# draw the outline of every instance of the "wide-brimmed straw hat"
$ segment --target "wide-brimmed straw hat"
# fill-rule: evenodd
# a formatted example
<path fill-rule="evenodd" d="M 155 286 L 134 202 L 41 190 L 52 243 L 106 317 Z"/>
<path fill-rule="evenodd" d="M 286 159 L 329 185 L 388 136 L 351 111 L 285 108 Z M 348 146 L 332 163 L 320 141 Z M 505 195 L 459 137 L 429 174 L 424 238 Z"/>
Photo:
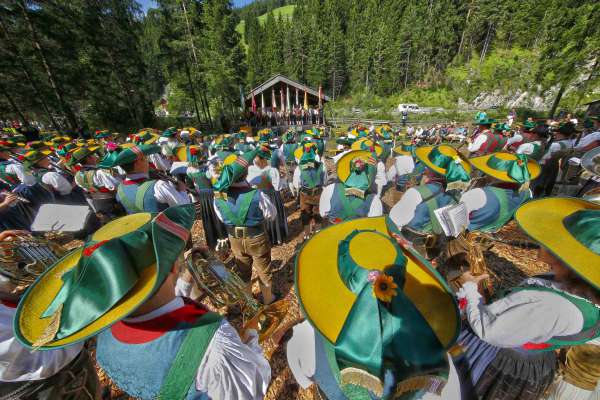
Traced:
<path fill-rule="evenodd" d="M 600 290 L 600 204 L 595 203 L 576 198 L 556 197 L 551 197 L 528 202 L 518 208 L 515 214 L 515 219 L 524 232 L 547 249 L 557 257 L 568 267 L 597 290 Z"/>
<path fill-rule="evenodd" d="M 186 245 L 194 217 L 194 208 L 190 204 L 170 208 L 159 214 L 145 213 L 132 214 L 112 221 L 98 230 L 85 245 L 72 251 L 49 268 L 31 285 L 19 303 L 14 321 L 15 337 L 28 348 L 54 349 L 82 341 L 100 332 L 133 312 L 158 290 L 172 269 L 173 265 Z"/>
<path fill-rule="evenodd" d="M 537 178 L 541 171 L 541 167 L 537 162 L 523 154 L 515 154 L 507 152 L 497 152 L 468 159 L 473 166 L 487 175 L 504 182 L 515 183 L 522 185 Z"/>
<path fill-rule="evenodd" d="M 364 150 L 372 152 L 374 151 L 378 158 L 383 152 L 383 148 L 380 144 L 376 143 L 369 139 L 362 138 L 352 143 L 351 148 L 353 150 Z"/>
<path fill-rule="evenodd" d="M 315 235 L 303 246 L 296 259 L 296 290 L 303 313 L 325 342 L 325 347 L 334 348 L 331 369 L 340 374 L 340 384 L 349 383 L 360 386 L 380 395 L 384 373 L 391 370 L 399 381 L 426 374 L 431 375 L 446 367 L 445 353 L 455 342 L 460 326 L 459 313 L 454 296 L 444 280 L 432 266 L 415 251 L 401 247 L 391 235 L 398 232 L 393 222 L 386 217 L 356 219 L 328 227 Z"/>
<path fill-rule="evenodd" d="M 448 189 L 461 188 L 466 187 L 469 183 L 472 170 L 469 160 L 465 157 L 453 147 L 448 145 L 440 145 L 436 146 L 424 146 L 415 148 L 415 156 L 429 168 L 438 174 L 445 177 Z"/>

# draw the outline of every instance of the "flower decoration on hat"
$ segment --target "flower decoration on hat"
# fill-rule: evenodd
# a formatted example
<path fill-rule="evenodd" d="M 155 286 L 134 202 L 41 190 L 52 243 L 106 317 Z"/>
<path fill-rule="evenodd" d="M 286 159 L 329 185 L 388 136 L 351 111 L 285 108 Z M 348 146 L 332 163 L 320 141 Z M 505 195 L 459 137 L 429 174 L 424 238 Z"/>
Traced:
<path fill-rule="evenodd" d="M 394 281 L 393 277 L 388 275 L 384 273 L 378 273 L 377 276 L 372 284 L 373 286 L 373 295 L 379 300 L 383 302 L 387 303 L 391 302 L 393 298 L 397 295 L 397 291 L 398 285 Z"/>

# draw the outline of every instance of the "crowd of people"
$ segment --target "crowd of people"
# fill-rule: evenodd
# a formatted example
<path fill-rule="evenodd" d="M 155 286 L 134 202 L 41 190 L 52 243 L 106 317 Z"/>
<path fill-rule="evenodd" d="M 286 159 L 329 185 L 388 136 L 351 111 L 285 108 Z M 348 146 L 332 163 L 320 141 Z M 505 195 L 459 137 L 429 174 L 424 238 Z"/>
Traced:
<path fill-rule="evenodd" d="M 244 122 L 254 128 L 291 126 L 320 125 L 325 124 L 325 119 L 322 107 L 314 107 L 310 106 L 306 108 L 296 105 L 290 109 L 284 110 L 258 109 L 256 112 L 252 111 L 247 111 L 243 117 Z"/>
<path fill-rule="evenodd" d="M 315 118 L 281 131 L 244 126 L 238 131 L 209 136 L 193 128 L 145 129 L 127 136 L 98 129 L 91 139 L 76 139 L 66 132 L 46 131 L 35 141 L 13 128 L 4 128 L 0 142 L 0 399 L 110 399 L 110 391 L 99 382 L 97 365 L 114 386 L 127 395 L 142 399 L 263 399 L 271 381 L 271 367 L 261 346 L 266 337 L 285 347 L 288 365 L 297 384 L 326 399 L 599 399 L 600 395 L 600 119 L 591 115 L 582 128 L 574 120 L 498 121 L 478 112 L 471 129 L 452 124 L 424 128 L 352 125 L 344 135 L 331 139 Z M 526 248 L 538 248 L 537 260 L 547 266 L 549 274 L 529 277 L 505 293 L 492 293 L 479 238 L 492 238 L 512 221 L 527 239 Z M 272 248 L 290 240 L 289 209 L 299 209 L 303 243 L 295 255 L 295 291 L 305 320 L 287 326 L 268 314 L 284 305 L 286 293 L 276 293 L 273 283 Z M 52 206 L 87 206 L 90 211 L 75 234 L 82 245 L 56 255 L 56 232 L 31 231 L 43 218 L 56 218 Z M 215 296 L 205 274 L 194 273 L 194 264 L 213 272 L 223 285 L 233 285 L 233 276 L 242 298 L 261 306 L 262 314 L 239 327 L 231 320 L 244 311 L 242 306 L 219 309 L 209 300 Z M 391 207 L 381 199 L 388 191 L 394 194 Z M 201 236 L 191 234 L 194 221 L 202 226 Z"/>

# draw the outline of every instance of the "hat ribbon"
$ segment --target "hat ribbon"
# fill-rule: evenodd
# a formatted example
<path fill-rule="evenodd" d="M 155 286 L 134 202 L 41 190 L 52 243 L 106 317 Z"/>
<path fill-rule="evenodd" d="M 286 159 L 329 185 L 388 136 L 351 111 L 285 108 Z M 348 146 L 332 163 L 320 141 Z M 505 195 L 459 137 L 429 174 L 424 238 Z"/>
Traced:
<path fill-rule="evenodd" d="M 524 154 L 515 154 L 516 159 L 512 160 L 503 160 L 495 155 L 489 157 L 486 163 L 490 168 L 500 171 L 505 171 L 510 178 L 514 179 L 517 183 L 522 184 L 529 181 L 531 178 L 528 168 L 528 157 Z"/>
<path fill-rule="evenodd" d="M 569 233 L 579 242 L 594 253 L 600 256 L 600 210 L 579 210 L 569 215 L 563 219 L 563 224 Z"/>
<path fill-rule="evenodd" d="M 439 148 L 435 147 L 430 152 L 428 156 L 429 161 L 434 165 L 445 170 L 445 175 L 447 183 L 458 182 L 458 181 L 467 182 L 470 180 L 470 176 L 462 164 L 462 159 L 458 155 L 454 158 L 446 155 L 440 152 Z"/>
<path fill-rule="evenodd" d="M 335 343 L 335 354 L 342 367 L 357 367 L 381 378 L 389 365 L 398 372 L 415 371 L 420 366 L 428 365 L 439 359 L 442 346 L 433 331 L 415 306 L 402 290 L 405 283 L 405 271 L 407 260 L 397 242 L 382 233 L 372 230 L 355 230 L 338 244 L 338 273 L 345 286 L 357 296 Z M 350 254 L 350 243 L 357 235 L 366 232 L 371 232 L 386 238 L 396 249 L 396 257 L 392 265 L 388 266 L 381 272 L 392 277 L 398 288 L 397 292 L 389 303 L 383 303 L 374 296 L 372 285 L 369 279 L 370 271 L 357 264 Z M 413 346 L 405 346 L 410 342 Z"/>

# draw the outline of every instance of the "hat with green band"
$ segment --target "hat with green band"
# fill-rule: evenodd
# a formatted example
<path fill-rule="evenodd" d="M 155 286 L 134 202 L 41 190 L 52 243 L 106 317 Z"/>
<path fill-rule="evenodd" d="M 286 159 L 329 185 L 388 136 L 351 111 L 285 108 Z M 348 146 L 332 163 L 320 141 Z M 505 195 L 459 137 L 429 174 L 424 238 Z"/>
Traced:
<path fill-rule="evenodd" d="M 393 149 L 393 152 L 399 155 L 412 155 L 414 151 L 415 147 L 412 143 L 413 142 L 405 141 L 407 142 L 403 142 L 398 146 Z"/>
<path fill-rule="evenodd" d="M 48 157 L 52 152 L 45 150 L 29 150 L 20 156 L 19 158 L 26 169 L 30 168 L 40 161 Z"/>
<path fill-rule="evenodd" d="M 157 141 L 159 137 L 158 135 L 152 133 L 152 132 L 148 130 L 144 130 L 142 131 L 141 131 L 137 134 L 133 136 L 132 142 L 136 144 L 144 144 L 148 145 L 153 143 Z"/>
<path fill-rule="evenodd" d="M 70 167 L 76 164 L 82 162 L 86 158 L 91 155 L 96 153 L 99 148 L 98 146 L 87 146 L 85 147 L 77 148 L 70 153 L 70 157 L 67 162 L 66 165 Z"/>
<path fill-rule="evenodd" d="M 469 159 L 473 166 L 487 175 L 504 182 L 520 184 L 522 189 L 527 189 L 530 181 L 535 179 L 541 173 L 541 168 L 537 161 L 530 159 L 525 154 L 515 154 L 507 152 L 498 152 Z"/>
<path fill-rule="evenodd" d="M 474 124 L 479 125 L 490 125 L 495 124 L 496 120 L 487 116 L 487 113 L 483 112 L 478 112 L 474 118 Z"/>
<path fill-rule="evenodd" d="M 95 132 L 94 138 L 97 139 L 103 139 L 114 136 L 109 132 L 111 131 L 107 130 L 99 130 Z"/>
<path fill-rule="evenodd" d="M 363 138 L 353 142 L 351 146 L 352 150 L 363 150 L 375 153 L 377 157 L 381 157 L 383 152 L 383 148 L 380 144 L 376 143 L 369 139 Z"/>
<path fill-rule="evenodd" d="M 468 160 L 453 147 L 448 145 L 441 145 L 437 146 L 426 146 L 415 148 L 415 156 L 429 168 L 438 174 L 444 176 L 447 184 L 447 190 L 464 188 L 469 185 L 472 168 Z"/>
<path fill-rule="evenodd" d="M 363 150 L 354 150 L 346 153 L 336 162 L 336 168 L 338 179 L 343 183 L 346 190 L 346 194 L 350 194 L 364 199 L 365 194 L 371 186 L 375 178 L 377 167 L 377 161 L 374 157 L 373 153 Z"/>
<path fill-rule="evenodd" d="M 140 145 L 128 145 L 126 148 L 124 144 L 116 155 L 112 155 L 103 159 L 100 165 L 105 168 L 111 168 L 130 164 L 138 160 L 142 159 L 151 154 L 155 154 L 160 152 L 160 147 L 156 145 L 138 144 Z"/>
<path fill-rule="evenodd" d="M 234 161 L 229 163 L 225 162 L 221 172 L 217 181 L 213 186 L 216 192 L 225 192 L 229 189 L 231 185 L 235 183 L 244 177 L 249 167 L 258 153 L 259 149 L 256 149 L 245 153 L 236 157 Z"/>
<path fill-rule="evenodd" d="M 382 396 L 384 376 L 393 373 L 398 383 L 393 393 L 422 389 L 413 385 L 419 377 L 422 385 L 447 373 L 446 351 L 454 344 L 460 328 L 459 313 L 454 296 L 444 280 L 431 265 L 416 252 L 400 246 L 391 235 L 398 230 L 388 217 L 354 219 L 329 227 L 317 233 L 303 247 L 296 258 L 296 290 L 303 312 L 324 343 L 326 351 L 331 354 L 328 363 L 344 393 L 354 385 L 367 390 L 378 396 Z"/>
<path fill-rule="evenodd" d="M 163 137 L 167 137 L 168 138 L 176 136 L 177 132 L 177 129 L 174 127 L 170 127 L 168 128 L 162 132 L 161 136 Z"/>
<path fill-rule="evenodd" d="M 551 252 L 579 276 L 600 292 L 600 204 L 595 203 L 576 198 L 551 197 L 531 201 L 524 204 L 515 212 L 515 219 L 524 232 Z"/>
<path fill-rule="evenodd" d="M 533 130 L 537 125 L 535 121 L 525 120 L 522 125 L 523 131 L 527 132 Z"/>
<path fill-rule="evenodd" d="M 187 162 L 191 165 L 198 165 L 200 161 L 205 157 L 202 151 L 202 146 L 196 145 L 189 145 L 187 146 L 181 146 L 177 148 L 174 152 L 178 159 L 183 162 Z"/>
<path fill-rule="evenodd" d="M 15 337 L 28 348 L 54 349 L 85 340 L 132 313 L 159 289 L 169 274 L 188 241 L 194 217 L 194 208 L 191 204 L 169 208 L 160 214 L 143 213 L 133 214 L 110 222 L 97 231 L 83 247 L 76 249 L 55 263 L 31 285 L 19 303 L 14 322 Z"/>
<path fill-rule="evenodd" d="M 270 160 L 271 158 L 271 150 L 267 144 L 263 143 L 262 144 L 258 146 L 256 156 L 261 158 L 263 159 Z"/>
<path fill-rule="evenodd" d="M 496 123 L 494 126 L 494 130 L 500 132 L 506 131 L 510 131 L 511 129 L 509 125 L 505 123 Z"/>
<path fill-rule="evenodd" d="M 282 137 L 282 142 L 285 143 L 294 143 L 295 141 L 295 132 L 291 130 L 288 130 Z"/>
<path fill-rule="evenodd" d="M 295 150 L 296 154 L 301 156 L 297 159 L 301 169 L 303 169 L 315 167 L 316 163 L 317 151 L 317 146 L 313 143 L 307 143 Z"/>

